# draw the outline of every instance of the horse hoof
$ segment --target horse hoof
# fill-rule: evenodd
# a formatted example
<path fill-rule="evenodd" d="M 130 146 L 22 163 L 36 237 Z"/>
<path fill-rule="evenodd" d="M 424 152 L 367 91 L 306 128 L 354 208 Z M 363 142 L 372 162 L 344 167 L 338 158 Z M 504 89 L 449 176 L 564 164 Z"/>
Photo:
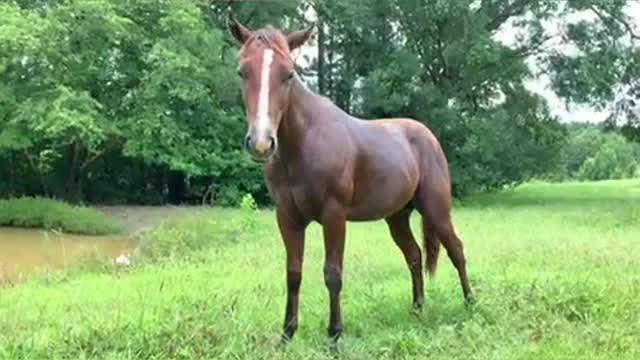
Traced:
<path fill-rule="evenodd" d="M 418 299 L 420 300 L 415 301 L 412 306 L 414 312 L 417 313 L 421 313 L 423 310 L 424 305 L 424 301 L 422 299 Z"/>
<path fill-rule="evenodd" d="M 283 334 L 278 342 L 276 346 L 276 350 L 281 351 L 286 351 L 286 350 L 288 346 L 291 341 L 291 338 Z"/>
<path fill-rule="evenodd" d="M 465 298 L 464 303 L 467 308 L 469 308 L 473 307 L 476 303 L 475 298 L 471 296 L 469 296 Z"/>
<path fill-rule="evenodd" d="M 337 339 L 330 339 L 330 341 L 328 347 L 329 352 L 332 357 L 337 358 L 340 352 L 339 345 Z"/>

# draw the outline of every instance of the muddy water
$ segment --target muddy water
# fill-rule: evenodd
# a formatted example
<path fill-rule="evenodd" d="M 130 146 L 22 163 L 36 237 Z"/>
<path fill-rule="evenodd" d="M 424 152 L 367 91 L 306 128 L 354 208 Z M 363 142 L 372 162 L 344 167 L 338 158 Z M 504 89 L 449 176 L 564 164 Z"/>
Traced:
<path fill-rule="evenodd" d="M 69 265 L 85 256 L 97 252 L 103 256 L 114 259 L 131 252 L 136 242 L 126 239 L 122 236 L 93 236 L 62 234 L 55 232 L 31 229 L 4 228 L 0 226 L 0 282 L 11 280 L 36 271 L 58 269 Z"/>

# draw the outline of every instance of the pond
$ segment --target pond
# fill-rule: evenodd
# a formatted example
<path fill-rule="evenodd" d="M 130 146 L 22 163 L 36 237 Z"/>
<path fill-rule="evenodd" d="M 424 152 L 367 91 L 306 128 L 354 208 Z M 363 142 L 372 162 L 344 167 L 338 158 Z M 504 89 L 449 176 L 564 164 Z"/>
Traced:
<path fill-rule="evenodd" d="M 5 282 L 36 271 L 51 269 L 59 269 L 71 264 L 89 254 L 97 252 L 105 257 L 115 259 L 132 251 L 135 245 L 135 241 L 121 236 L 96 236 L 64 234 L 52 231 L 46 231 L 38 229 L 28 229 L 0 227 L 0 283 Z"/>

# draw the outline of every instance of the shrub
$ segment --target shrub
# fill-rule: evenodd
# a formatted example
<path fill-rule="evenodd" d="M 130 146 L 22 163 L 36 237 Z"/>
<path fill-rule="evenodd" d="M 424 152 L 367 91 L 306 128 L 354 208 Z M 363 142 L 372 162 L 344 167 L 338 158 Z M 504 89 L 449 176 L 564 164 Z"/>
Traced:
<path fill-rule="evenodd" d="M 12 199 L 0 200 L 0 226 L 7 226 L 31 228 L 41 228 L 47 230 L 57 230 L 68 233 L 92 235 L 119 234 L 124 232 L 124 228 L 113 222 L 100 212 L 89 208 L 78 206 L 73 206 L 61 201 L 44 198 L 21 197 Z"/>
<path fill-rule="evenodd" d="M 594 180 L 621 179 L 635 176 L 636 170 L 638 166 L 638 160 L 634 155 L 634 151 L 633 144 L 629 143 L 621 136 L 617 134 L 605 134 L 600 146 L 592 156 L 588 156 L 577 171 L 576 176 L 579 180 Z"/>

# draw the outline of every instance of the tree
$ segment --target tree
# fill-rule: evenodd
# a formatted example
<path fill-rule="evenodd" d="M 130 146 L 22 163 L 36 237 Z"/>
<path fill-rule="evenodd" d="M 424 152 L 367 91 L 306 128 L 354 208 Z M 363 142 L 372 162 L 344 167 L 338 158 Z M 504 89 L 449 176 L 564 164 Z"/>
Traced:
<path fill-rule="evenodd" d="M 529 51 L 539 44 L 533 36 L 527 44 L 511 49 L 493 38 L 494 31 L 511 18 L 523 14 L 534 6 L 534 2 L 519 2 L 503 8 L 504 2 L 481 1 L 480 7 L 474 7 L 477 2 L 464 0 L 438 1 L 397 0 L 373 3 L 361 1 L 339 2 L 315 2 L 326 43 L 325 58 L 315 64 L 326 94 L 344 109 L 365 118 L 406 116 L 418 119 L 430 127 L 442 143 L 451 163 L 454 192 L 459 195 L 521 182 L 534 175 L 551 169 L 559 160 L 557 154 L 564 140 L 563 130 L 550 115 L 542 100 L 525 89 L 522 81 L 531 74 L 524 61 Z M 537 13 L 551 12 L 550 8 L 537 7 Z"/>
<path fill-rule="evenodd" d="M 270 202 L 258 165 L 251 162 L 241 148 L 246 126 L 235 69 L 237 48 L 224 29 L 228 10 L 253 29 L 271 24 L 287 31 L 299 27 L 313 10 L 318 15 L 317 59 L 307 68 L 297 66 L 306 79 L 317 77 L 317 89 L 345 110 L 361 118 L 412 117 L 427 124 L 440 140 L 450 161 L 455 194 L 460 195 L 516 184 L 560 167 L 568 131 L 551 116 L 543 99 L 529 91 L 523 81 L 536 75 L 529 63 L 550 75 L 554 90 L 570 101 L 614 108 L 610 123 L 631 139 L 640 139 L 637 130 L 638 70 L 637 32 L 623 11 L 628 1 L 578 0 L 551 1 L 529 0 L 394 0 L 385 2 L 318 0 L 270 2 L 146 0 L 14 0 L 0 3 L 0 195 L 43 194 L 78 201 L 152 203 L 198 201 L 211 194 L 219 204 L 236 204 L 247 191 L 262 205 Z M 557 18 L 569 19 L 564 41 L 577 51 L 560 51 L 543 25 Z M 608 152 L 573 152 L 570 173 L 574 176 L 588 159 L 610 159 Z M 507 44 L 497 36 L 508 27 L 519 36 Z M 589 15 L 571 21 L 573 14 Z"/>
<path fill-rule="evenodd" d="M 8 19 L 0 41 L 3 57 L 0 76 L 6 86 L 3 96 L 5 104 L 3 118 L 0 128 L 0 151 L 19 152 L 39 177 L 43 187 L 47 190 L 45 178 L 51 173 L 55 162 L 63 159 L 67 163 L 64 195 L 78 200 L 82 190 L 82 177 L 88 166 L 107 150 L 119 132 L 106 115 L 104 105 L 96 96 L 95 87 L 102 83 L 95 78 L 100 75 L 96 62 L 107 61 L 106 44 L 119 40 L 124 32 L 124 21 L 114 13 L 113 8 L 104 4 L 87 2 L 53 9 L 50 16 L 42 17 L 36 13 L 25 11 L 13 4 L 1 4 L 2 11 Z M 92 45 L 87 54 L 81 54 L 82 39 L 91 39 Z M 89 19 L 79 18 L 84 13 L 103 13 Z M 80 24 L 69 31 L 69 23 L 77 20 Z"/>
<path fill-rule="evenodd" d="M 565 39 L 565 47 L 574 49 L 571 53 L 555 51 L 546 53 L 542 58 L 544 70 L 553 72 L 553 88 L 562 97 L 574 103 L 586 104 L 610 111 L 610 116 L 607 121 L 610 127 L 622 128 L 625 135 L 640 142 L 640 123 L 638 117 L 640 106 L 640 30 L 633 23 L 627 12 L 632 1 L 570 0 L 561 3 L 560 11 L 565 14 L 581 15 L 580 19 L 568 24 Z"/>
<path fill-rule="evenodd" d="M 131 171 L 140 163 L 162 180 L 140 179 L 142 187 L 152 186 L 176 202 L 182 202 L 187 190 L 204 192 L 212 182 L 222 194 L 243 194 L 248 191 L 266 194 L 257 165 L 250 162 L 242 151 L 242 139 L 245 127 L 234 68 L 236 50 L 231 47 L 217 11 L 224 3 L 217 2 L 210 8 L 194 2 L 147 0 L 133 2 L 121 0 L 25 1 L 1 4 L 2 30 L 0 37 L 0 78 L 5 85 L 0 92 L 0 159 L 11 163 L 9 174 L 12 189 L 18 188 L 17 179 L 34 175 L 40 186 L 30 185 L 17 192 L 44 193 L 77 201 L 85 198 L 84 190 L 88 179 L 106 178 L 101 171 Z M 281 20 L 281 15 L 297 5 L 290 2 L 286 6 L 268 5 L 266 11 L 254 4 L 237 4 L 239 13 L 256 16 L 256 21 Z M 101 159 L 105 155 L 125 168 L 105 164 Z M 20 159 L 24 159 L 27 166 L 20 166 Z M 259 200 L 266 201 L 265 196 L 258 196 Z"/>
<path fill-rule="evenodd" d="M 636 176 L 640 161 L 637 156 L 640 145 L 627 141 L 622 135 L 612 132 L 603 132 L 596 128 L 589 127 L 579 130 L 568 147 L 567 171 L 570 176 L 581 180 L 599 180 L 628 178 Z"/>

